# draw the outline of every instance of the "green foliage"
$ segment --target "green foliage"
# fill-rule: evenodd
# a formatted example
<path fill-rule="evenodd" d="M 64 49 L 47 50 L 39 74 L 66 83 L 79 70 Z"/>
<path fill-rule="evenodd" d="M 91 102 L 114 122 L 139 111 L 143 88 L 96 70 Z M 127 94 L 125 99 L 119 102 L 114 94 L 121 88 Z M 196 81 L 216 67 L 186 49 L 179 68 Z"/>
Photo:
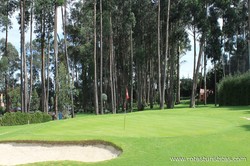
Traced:
<path fill-rule="evenodd" d="M 32 95 L 31 106 L 30 107 L 31 111 L 35 111 L 39 110 L 40 103 L 40 99 L 38 95 L 36 90 L 34 90 Z"/>
<path fill-rule="evenodd" d="M 15 113 L 10 113 L 8 112 L 5 114 L 4 115 L 2 118 L 2 125 L 5 126 L 11 126 L 16 125 L 16 118 Z"/>
<path fill-rule="evenodd" d="M 56 0 L 55 2 L 56 6 L 62 6 L 64 4 L 64 0 Z"/>
<path fill-rule="evenodd" d="M 1 118 L 0 122 L 1 126 L 8 126 L 23 125 L 27 124 L 40 123 L 47 122 L 51 120 L 51 116 L 47 114 L 39 112 L 37 112 L 33 114 L 17 112 L 11 113 L 7 112 L 9 113 L 5 113 L 3 117 Z"/>
<path fill-rule="evenodd" d="M 58 97 L 58 107 L 59 111 L 63 111 L 69 107 L 70 106 L 71 106 L 70 92 L 70 88 L 69 81 L 70 81 L 67 75 L 67 71 L 65 66 L 62 62 L 59 66 L 59 79 L 60 85 Z"/>
<path fill-rule="evenodd" d="M 219 104 L 222 106 L 227 106 L 246 105 L 250 105 L 250 72 L 246 73 L 241 75 L 229 76 L 223 79 L 219 84 Z"/>
<path fill-rule="evenodd" d="M 20 91 L 20 87 L 15 87 L 15 88 L 10 90 L 8 94 L 9 94 L 10 97 L 12 102 L 12 106 L 13 108 L 18 107 L 22 106 L 21 105 L 21 100 Z"/>
<path fill-rule="evenodd" d="M 180 88 L 181 93 L 181 97 L 190 97 L 190 96 L 192 92 L 192 83 L 193 83 L 192 79 L 187 78 L 189 79 L 182 78 L 184 79 L 179 80 L 181 81 Z"/>
<path fill-rule="evenodd" d="M 5 108 L 0 106 L 0 116 L 4 114 L 5 110 Z"/>
<path fill-rule="evenodd" d="M 40 111 L 36 111 L 38 112 L 35 112 L 32 116 L 30 120 L 30 123 L 41 123 L 43 120 L 43 115 Z"/>

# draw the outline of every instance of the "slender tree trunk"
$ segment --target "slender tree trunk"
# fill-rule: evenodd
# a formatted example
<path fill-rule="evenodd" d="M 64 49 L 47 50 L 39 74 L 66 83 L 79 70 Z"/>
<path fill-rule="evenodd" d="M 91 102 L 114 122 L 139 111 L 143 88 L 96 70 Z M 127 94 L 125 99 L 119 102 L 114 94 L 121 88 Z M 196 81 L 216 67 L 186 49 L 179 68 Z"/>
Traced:
<path fill-rule="evenodd" d="M 194 79 L 194 78 L 196 70 L 196 55 L 197 57 L 196 48 L 196 33 L 195 26 L 192 28 L 194 29 L 193 34 L 193 38 L 194 42 L 193 40 L 194 44 L 193 42 L 194 46 L 194 58 L 193 71 L 193 81 Z"/>
<path fill-rule="evenodd" d="M 49 35 L 51 34 L 48 34 L 48 46 L 47 61 L 47 86 L 46 95 L 47 93 L 46 98 L 46 108 L 47 106 L 46 113 L 50 112 L 49 111 L 49 96 L 50 82 L 50 78 L 49 76 L 50 72 L 49 68 L 50 62 L 50 50 L 51 46 L 50 43 L 50 39 Z"/>
<path fill-rule="evenodd" d="M 159 97 L 160 109 L 163 109 L 164 105 L 162 98 L 162 91 L 161 80 L 162 82 L 161 77 L 161 65 L 162 67 L 161 58 L 161 20 L 160 16 L 161 12 L 161 7 L 160 0 L 158 2 L 158 86 L 157 90 L 158 88 Z"/>
<path fill-rule="evenodd" d="M 174 80 L 175 66 L 176 66 L 175 63 L 176 65 L 175 60 L 175 50 L 176 46 L 175 44 L 171 50 L 170 55 L 170 60 L 169 58 L 170 63 L 169 78 L 169 88 L 167 96 L 168 96 L 167 104 L 167 108 L 170 109 L 174 108 L 174 87 L 175 81 L 174 83 L 175 78 Z"/>
<path fill-rule="evenodd" d="M 196 69 L 194 73 L 193 82 L 192 93 L 190 103 L 190 108 L 194 108 L 195 106 L 195 99 L 197 84 L 199 72 L 199 69 L 201 65 L 200 62 L 201 64 L 201 58 L 203 53 L 204 45 L 204 36 L 202 36 L 201 39 L 200 43 L 200 47 L 198 59 Z"/>
<path fill-rule="evenodd" d="M 207 57 L 205 51 L 205 48 L 204 51 L 203 50 L 204 57 L 204 105 L 207 105 L 207 84 L 206 86 L 207 82 Z M 207 5 L 207 0 L 204 2 L 206 3 L 205 8 L 206 6 L 206 18 L 208 17 L 207 8 L 208 8 Z M 205 47 L 206 49 L 207 44 L 207 40 L 205 37 L 205 41 L 204 45 L 205 43 Z M 223 22 L 224 24 L 224 21 Z"/>
<path fill-rule="evenodd" d="M 193 40 L 194 44 L 193 42 L 194 46 L 194 57 L 193 72 L 193 87 L 194 89 L 196 85 L 197 86 L 196 84 L 195 86 L 195 80 L 196 74 L 195 76 L 196 70 L 196 55 L 197 57 L 196 52 L 196 34 L 195 25 L 193 28 Z M 192 91 L 190 103 L 190 107 L 195 107 L 195 98 L 196 94 L 194 93 L 196 93 L 196 89 L 194 90 L 193 88 Z"/>
<path fill-rule="evenodd" d="M 147 88 L 146 86 L 147 93 L 147 97 L 146 95 L 147 99 L 147 104 L 150 104 L 150 97 L 151 85 L 152 83 L 150 77 L 151 79 L 150 71 L 151 73 L 151 67 L 150 69 L 151 65 L 150 67 L 151 59 L 149 59 L 147 63 L 147 74 L 146 78 Z"/>
<path fill-rule="evenodd" d="M 215 101 L 215 106 L 217 106 L 217 65 L 215 60 L 214 64 L 214 68 L 215 72 L 214 78 L 215 82 L 214 81 L 215 87 L 214 87 Z"/>
<path fill-rule="evenodd" d="M 30 22 L 30 51 L 29 49 L 30 53 L 30 88 L 29 99 L 27 107 L 28 112 L 30 111 L 30 107 L 32 99 L 33 87 L 33 47 L 32 43 L 33 37 L 33 7 L 34 3 L 33 5 L 33 0 L 31 2 Z"/>
<path fill-rule="evenodd" d="M 27 112 L 27 71 L 26 60 L 25 43 L 25 20 L 24 22 L 25 16 L 25 0 L 22 0 L 20 1 L 21 5 L 20 4 L 21 12 L 21 48 L 22 66 L 22 73 L 21 77 L 22 85 L 21 91 L 22 95 L 22 112 Z"/>
<path fill-rule="evenodd" d="M 114 95 L 113 93 L 114 97 L 114 109 L 115 107 L 114 112 L 116 115 L 118 108 L 117 102 L 118 103 L 117 93 L 116 93 L 118 88 L 117 75 L 117 70 L 116 66 L 117 66 L 115 59 L 115 56 L 113 48 L 113 44 L 112 43 L 112 48 L 113 52 L 112 50 L 113 66 L 114 70 L 113 71 L 113 91 Z"/>
<path fill-rule="evenodd" d="M 137 81 L 138 79 L 137 84 L 137 92 L 138 90 L 137 95 L 137 100 L 138 100 L 137 104 L 138 110 L 143 110 L 142 101 L 142 76 L 141 69 L 142 71 L 141 66 L 141 64 L 140 66 L 138 62 L 137 64 L 137 79 L 138 77 Z"/>
<path fill-rule="evenodd" d="M 21 108 L 22 112 L 26 112 L 24 110 L 24 104 L 23 89 L 24 89 L 23 86 L 24 85 L 23 76 L 24 72 L 22 71 L 24 70 L 23 67 L 24 60 L 23 59 L 23 46 L 22 48 L 23 44 L 22 45 L 23 40 L 22 42 L 24 28 L 23 25 L 23 2 L 22 0 L 20 1 L 20 5 L 21 21 L 21 36 L 20 41 L 21 49 L 20 47 L 21 57 L 21 86 L 20 90 L 21 102 Z"/>
<path fill-rule="evenodd" d="M 103 18 L 102 9 L 102 0 L 100 0 L 100 99 L 101 103 L 100 104 L 101 114 L 104 114 L 103 107 L 103 100 L 102 96 L 103 92 L 103 21 L 102 16 Z"/>
<path fill-rule="evenodd" d="M 204 52 L 204 105 L 207 105 L 207 84 L 206 86 L 207 82 L 206 79 L 207 81 L 207 72 L 206 74 L 207 70 L 206 72 L 207 68 L 207 66 L 206 59 L 207 61 L 206 55 Z"/>
<path fill-rule="evenodd" d="M 27 108 L 28 92 L 28 84 L 27 71 L 27 67 L 26 60 L 27 62 L 26 58 L 27 60 L 26 56 L 25 41 L 25 7 L 26 3 L 25 5 L 25 0 L 23 0 L 23 13 L 24 11 L 23 15 L 24 21 L 23 19 L 24 23 L 23 21 L 24 25 L 23 24 L 24 28 L 23 35 L 22 41 L 23 39 L 23 52 L 24 60 L 23 58 L 24 62 L 24 111 L 27 112 Z"/>
<path fill-rule="evenodd" d="M 96 48 L 97 39 L 96 28 L 96 0 L 94 0 L 94 97 L 95 111 L 98 116 L 99 112 L 98 97 L 98 93 L 97 78 L 97 63 Z"/>
<path fill-rule="evenodd" d="M 6 104 L 6 112 L 9 112 L 10 108 L 10 100 L 8 92 L 9 90 L 8 91 L 9 87 L 9 81 L 8 70 L 5 75 L 5 88 Z M 6 33 L 5 46 L 5 55 L 8 59 L 8 31 L 9 27 L 8 25 L 9 23 L 7 18 L 6 29 Z M 6 12 L 7 17 L 9 16 L 9 13 L 7 9 Z M 9 1 L 5 2 L 7 3 L 7 8 L 8 10 L 9 2 Z"/>
<path fill-rule="evenodd" d="M 61 7 L 62 19 L 63 26 L 64 38 L 64 52 L 66 61 L 66 65 L 68 77 L 69 78 L 68 82 L 70 89 L 71 106 L 71 116 L 73 119 L 74 115 L 74 98 L 73 94 L 74 80 L 74 66 L 71 73 L 72 75 L 72 79 L 70 79 L 70 67 L 68 53 L 67 35 L 66 27 L 67 23 L 67 0 L 65 0 L 64 3 L 64 11 L 62 6 L 62 9 Z"/>
<path fill-rule="evenodd" d="M 153 60 L 151 57 L 150 62 L 150 83 L 151 81 L 150 88 L 150 108 L 153 109 L 154 103 L 154 89 L 155 91 L 154 86 L 154 76 L 153 69 L 154 71 L 153 66 Z"/>
<path fill-rule="evenodd" d="M 177 88 L 176 103 L 179 104 L 180 104 L 180 48 L 179 43 L 178 41 L 177 56 Z"/>
<path fill-rule="evenodd" d="M 133 32 L 132 27 L 131 25 L 130 36 L 130 42 L 131 56 L 131 63 L 130 61 L 131 65 L 130 67 L 131 73 L 130 72 L 131 76 L 131 87 L 130 98 L 130 102 L 131 112 L 133 112 L 133 88 L 134 90 L 133 85 L 133 77 L 134 79 L 133 74 L 134 74 L 133 67 L 134 52 L 133 45 Z"/>
<path fill-rule="evenodd" d="M 248 31 L 250 35 L 250 0 L 248 0 Z M 249 71 L 250 69 L 250 38 L 248 35 L 248 61 L 249 59 L 248 66 Z"/>
<path fill-rule="evenodd" d="M 54 108 L 56 116 L 58 115 L 58 99 L 59 87 L 59 83 L 58 76 L 59 78 L 58 71 L 58 48 L 57 33 L 57 7 L 55 3 L 55 7 L 54 11 L 55 12 L 54 21 L 54 48 L 55 64 L 55 95 L 54 104 L 55 104 Z"/>
<path fill-rule="evenodd" d="M 161 108 L 162 110 L 164 107 L 164 106 L 163 102 L 164 104 L 165 98 L 165 92 L 167 72 L 168 54 L 169 42 L 169 22 L 170 8 L 171 0 L 168 0 L 167 5 L 168 6 L 167 11 L 167 15 L 166 30 L 166 41 L 165 56 L 164 60 L 163 73 L 164 71 L 163 75 L 163 79 L 162 94 L 162 100 L 161 102 L 163 105 Z"/>
<path fill-rule="evenodd" d="M 41 46 L 42 62 L 42 72 L 41 76 L 42 82 L 42 111 L 45 112 L 46 112 L 46 93 L 45 78 L 45 35 L 44 28 L 45 30 L 45 25 L 41 25 L 43 26 L 42 30 L 43 29 L 41 41 Z"/>
<path fill-rule="evenodd" d="M 115 113 L 115 110 L 114 101 L 115 103 L 114 99 L 115 101 L 114 94 L 113 79 L 113 37 L 112 22 L 112 15 L 110 11 L 109 21 L 110 27 L 110 49 L 109 47 L 110 51 L 110 80 L 111 96 L 111 102 L 112 112 Z"/>

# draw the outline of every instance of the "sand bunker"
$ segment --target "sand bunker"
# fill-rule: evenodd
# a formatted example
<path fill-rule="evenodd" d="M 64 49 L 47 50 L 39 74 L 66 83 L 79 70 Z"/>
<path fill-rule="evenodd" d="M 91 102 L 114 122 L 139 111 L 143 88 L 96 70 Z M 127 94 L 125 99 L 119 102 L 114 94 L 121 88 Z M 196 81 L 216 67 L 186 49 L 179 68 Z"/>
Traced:
<path fill-rule="evenodd" d="M 39 144 L 17 143 L 0 143 L 0 165 L 14 165 L 32 163 L 38 162 L 53 161 L 63 161 L 68 160 L 72 161 L 91 162 L 96 162 L 113 159 L 119 156 L 121 152 L 113 147 L 108 145 L 101 145 L 103 144 L 80 146 L 82 145 L 59 145 Z"/>

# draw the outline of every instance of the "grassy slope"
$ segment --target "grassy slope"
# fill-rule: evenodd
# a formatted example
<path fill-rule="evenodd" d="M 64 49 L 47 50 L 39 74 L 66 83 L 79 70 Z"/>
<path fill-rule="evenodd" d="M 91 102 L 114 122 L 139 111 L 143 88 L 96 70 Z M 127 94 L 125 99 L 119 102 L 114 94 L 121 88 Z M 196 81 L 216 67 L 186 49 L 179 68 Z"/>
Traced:
<path fill-rule="evenodd" d="M 127 114 L 126 117 L 122 114 L 116 115 L 92 116 L 85 116 L 81 115 L 74 119 L 59 121 L 55 121 L 47 123 L 12 127 L 0 127 L 0 140 L 56 140 L 60 141 L 71 140 L 80 140 L 99 139 L 113 142 L 122 148 L 124 152 L 120 157 L 114 160 L 96 163 L 86 163 L 86 165 L 126 166 L 142 166 L 146 165 L 151 166 L 176 165 L 250 165 L 250 161 L 245 162 L 235 162 L 231 163 L 225 162 L 212 162 L 208 163 L 186 162 L 174 162 L 170 161 L 170 157 L 189 157 L 200 156 L 213 157 L 217 156 L 234 157 L 246 157 L 250 160 L 250 121 L 241 117 L 250 117 L 250 107 L 242 107 L 216 108 L 211 106 L 192 109 L 186 108 L 182 105 L 173 110 L 157 111 L 146 111 Z M 36 165 L 85 165 L 79 162 L 69 162 L 54 162 L 40 163 Z M 126 118 L 126 124 L 124 130 L 124 118 Z"/>

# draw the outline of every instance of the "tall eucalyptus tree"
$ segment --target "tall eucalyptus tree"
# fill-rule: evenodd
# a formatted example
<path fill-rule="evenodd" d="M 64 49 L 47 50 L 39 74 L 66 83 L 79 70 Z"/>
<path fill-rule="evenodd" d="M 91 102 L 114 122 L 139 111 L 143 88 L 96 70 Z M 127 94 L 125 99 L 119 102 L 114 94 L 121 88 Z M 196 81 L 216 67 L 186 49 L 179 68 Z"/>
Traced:
<path fill-rule="evenodd" d="M 41 108 L 43 112 L 47 112 L 48 110 L 46 103 L 47 96 L 46 91 L 45 72 L 46 66 L 45 59 L 46 39 L 46 34 L 50 27 L 48 26 L 47 26 L 49 21 L 50 21 L 54 20 L 50 18 L 54 16 L 54 10 L 52 10 L 53 2 L 50 0 L 37 0 L 36 2 L 35 0 L 34 11 L 34 16 L 36 25 L 35 28 L 35 33 L 37 34 L 37 38 L 40 43 L 40 47 L 41 51 L 40 50 L 41 56 L 41 87 L 42 91 L 41 100 L 42 106 Z"/>
<path fill-rule="evenodd" d="M 2 4 L 0 8 L 1 12 L 0 13 L 0 27 L 4 27 L 2 29 L 2 31 L 5 31 L 5 56 L 8 57 L 8 42 L 9 28 L 11 28 L 11 22 L 10 17 L 14 12 L 17 8 L 17 3 L 19 3 L 15 0 L 7 0 L 0 3 Z M 10 107 L 9 109 L 10 104 L 9 100 L 10 100 L 8 93 L 9 89 L 9 80 L 8 75 L 6 72 L 4 79 L 5 77 L 5 87 L 6 105 L 6 111 L 9 111 Z"/>
<path fill-rule="evenodd" d="M 96 28 L 97 30 L 96 23 L 96 4 L 97 6 L 96 0 L 92 0 L 95 2 L 93 2 L 94 8 L 93 25 L 94 23 L 93 27 L 94 31 L 94 44 L 93 42 L 94 46 L 93 58 L 94 62 L 94 98 L 95 112 L 98 116 L 99 112 L 99 108 L 98 95 L 97 74 L 97 35 Z"/>

